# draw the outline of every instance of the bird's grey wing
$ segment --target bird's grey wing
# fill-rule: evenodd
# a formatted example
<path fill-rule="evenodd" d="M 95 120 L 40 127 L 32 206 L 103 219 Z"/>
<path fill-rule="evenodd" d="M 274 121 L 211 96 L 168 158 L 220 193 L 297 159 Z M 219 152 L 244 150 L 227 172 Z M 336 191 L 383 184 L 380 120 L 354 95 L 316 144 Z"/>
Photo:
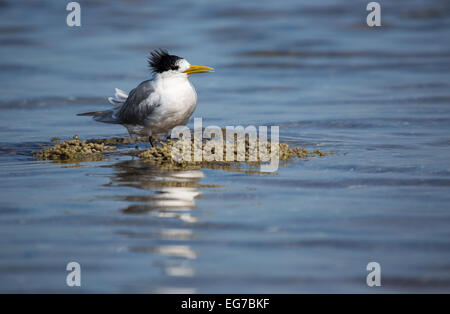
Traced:
<path fill-rule="evenodd" d="M 153 111 L 157 104 L 152 101 L 150 96 L 154 91 L 152 81 L 148 80 L 143 82 L 130 92 L 124 104 L 119 107 L 115 113 L 115 117 L 123 124 L 138 125 L 143 125 L 146 119 Z"/>

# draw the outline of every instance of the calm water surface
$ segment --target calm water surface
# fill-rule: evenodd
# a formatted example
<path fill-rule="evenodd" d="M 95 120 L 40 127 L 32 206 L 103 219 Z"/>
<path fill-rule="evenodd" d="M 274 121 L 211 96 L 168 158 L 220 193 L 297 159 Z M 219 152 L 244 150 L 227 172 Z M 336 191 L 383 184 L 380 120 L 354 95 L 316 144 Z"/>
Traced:
<path fill-rule="evenodd" d="M 82 1 L 82 27 L 66 27 L 65 1 L 0 1 L 0 7 L 0 292 L 179 292 L 208 293 L 231 292 L 450 292 L 450 6 L 448 1 L 382 1 L 382 27 L 375 29 L 365 26 L 367 1 L 215 1 Z M 145 59 L 151 49 L 162 46 L 194 63 L 216 67 L 215 74 L 192 77 L 200 99 L 194 117 L 203 117 L 203 125 L 280 125 L 281 140 L 308 148 L 335 152 L 334 156 L 293 161 L 282 166 L 276 174 L 267 175 L 209 169 L 173 172 L 155 169 L 133 157 L 116 154 L 103 161 L 64 165 L 34 160 L 30 153 L 55 135 L 67 140 L 76 133 L 82 138 L 126 136 L 126 130 L 120 126 L 102 125 L 74 114 L 109 107 L 105 99 L 117 87 L 128 91 L 150 76 Z M 82 287 L 76 290 L 65 285 L 67 262 L 78 261 L 82 268 Z M 366 287 L 366 264 L 374 260 L 382 265 L 382 288 Z M 132 150 L 135 146 L 123 146 L 120 151 Z"/>

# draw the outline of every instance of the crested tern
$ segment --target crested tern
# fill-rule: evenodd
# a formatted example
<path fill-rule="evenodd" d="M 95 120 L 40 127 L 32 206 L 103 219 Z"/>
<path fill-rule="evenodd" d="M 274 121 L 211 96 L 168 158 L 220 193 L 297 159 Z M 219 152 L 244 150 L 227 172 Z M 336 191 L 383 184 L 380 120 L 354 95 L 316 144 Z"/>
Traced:
<path fill-rule="evenodd" d="M 170 54 L 164 48 L 152 51 L 147 61 L 154 75 L 152 79 L 142 82 L 128 94 L 116 87 L 114 97 L 109 97 L 108 101 L 115 107 L 111 110 L 81 113 L 77 116 L 93 116 L 94 120 L 105 123 L 120 124 L 127 128 L 130 136 L 135 135 L 148 136 L 153 147 L 152 135 L 166 134 L 176 126 L 186 124 L 196 108 L 197 102 L 197 95 L 194 87 L 189 80 L 189 75 L 196 73 L 202 73 L 213 72 L 213 68 L 205 66 L 191 65 L 186 59 Z"/>

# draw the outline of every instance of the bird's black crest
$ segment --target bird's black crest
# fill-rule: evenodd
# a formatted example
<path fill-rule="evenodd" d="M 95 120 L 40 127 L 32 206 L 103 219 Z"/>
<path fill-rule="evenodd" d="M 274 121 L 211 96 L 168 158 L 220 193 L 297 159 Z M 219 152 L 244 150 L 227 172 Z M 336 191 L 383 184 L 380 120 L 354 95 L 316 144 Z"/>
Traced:
<path fill-rule="evenodd" d="M 176 63 L 179 59 L 182 59 L 179 57 L 174 55 L 170 55 L 167 50 L 163 49 L 156 49 L 150 53 L 148 60 L 149 65 L 154 73 L 161 73 L 170 70 L 178 70 L 178 67 Z"/>

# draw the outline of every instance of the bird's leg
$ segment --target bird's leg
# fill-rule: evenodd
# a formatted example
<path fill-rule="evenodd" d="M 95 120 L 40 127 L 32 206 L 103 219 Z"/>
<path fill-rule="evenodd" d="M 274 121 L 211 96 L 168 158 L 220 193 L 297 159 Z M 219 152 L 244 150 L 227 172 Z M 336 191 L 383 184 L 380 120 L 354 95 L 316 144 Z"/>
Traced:
<path fill-rule="evenodd" d="M 151 147 L 155 147 L 154 143 L 153 138 L 152 136 L 149 136 L 149 140 Z"/>
<path fill-rule="evenodd" d="M 130 139 L 135 141 L 135 143 L 139 142 L 137 140 L 137 139 L 136 135 L 132 133 L 128 130 L 128 132 Z M 139 148 L 138 144 L 136 144 L 135 147 L 136 150 L 139 150 Z"/>

